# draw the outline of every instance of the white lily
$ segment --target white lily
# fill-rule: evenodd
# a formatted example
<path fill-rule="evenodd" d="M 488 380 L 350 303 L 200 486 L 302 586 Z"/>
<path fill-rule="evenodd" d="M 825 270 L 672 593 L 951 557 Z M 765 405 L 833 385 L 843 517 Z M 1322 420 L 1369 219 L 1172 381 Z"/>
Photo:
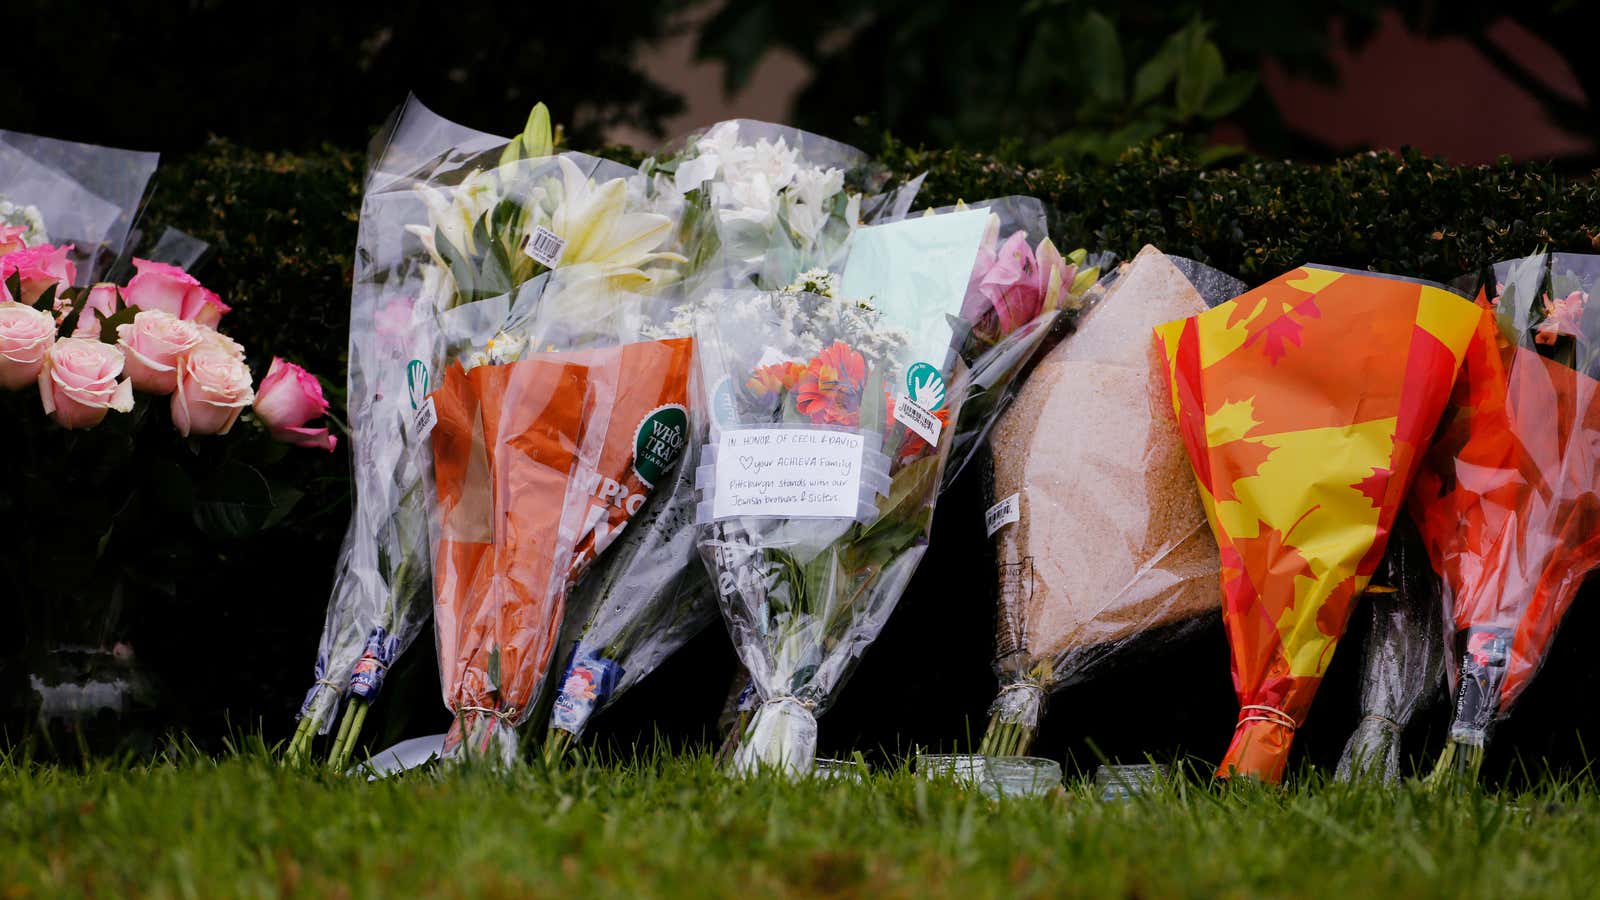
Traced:
<path fill-rule="evenodd" d="M 808 247 L 814 243 L 829 219 L 829 207 L 834 196 L 844 189 L 844 172 L 836 168 L 822 169 L 809 167 L 796 173 L 793 185 L 785 197 L 790 228 L 803 246 Z"/>
<path fill-rule="evenodd" d="M 561 197 L 550 217 L 549 229 L 566 242 L 560 261 L 561 267 L 594 265 L 613 288 L 627 290 L 640 288 L 652 281 L 656 274 L 645 271 L 646 266 L 657 261 L 684 262 L 684 256 L 656 249 L 671 236 L 672 221 L 668 216 L 652 213 L 627 211 L 628 186 L 624 178 L 612 179 L 598 185 L 565 156 L 559 159 L 562 172 Z"/>

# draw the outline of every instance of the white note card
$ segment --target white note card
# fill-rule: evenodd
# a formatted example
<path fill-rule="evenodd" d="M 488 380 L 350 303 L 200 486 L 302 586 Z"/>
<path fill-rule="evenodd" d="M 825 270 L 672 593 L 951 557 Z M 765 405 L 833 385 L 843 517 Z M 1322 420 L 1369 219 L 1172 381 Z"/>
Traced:
<path fill-rule="evenodd" d="M 718 444 L 713 489 L 713 519 L 742 516 L 855 518 L 859 507 L 865 440 L 861 434 L 806 428 L 751 428 L 722 431 Z"/>

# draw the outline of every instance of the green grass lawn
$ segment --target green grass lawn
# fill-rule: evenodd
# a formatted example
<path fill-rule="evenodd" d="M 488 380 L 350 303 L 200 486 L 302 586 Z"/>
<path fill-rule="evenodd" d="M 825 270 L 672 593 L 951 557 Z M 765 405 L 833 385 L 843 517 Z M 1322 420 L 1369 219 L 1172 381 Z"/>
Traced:
<path fill-rule="evenodd" d="M 1187 782 L 1130 802 L 1102 803 L 1084 783 L 1044 799 L 994 802 L 951 783 L 929 783 L 903 771 L 875 774 L 864 783 L 728 778 L 703 757 L 659 755 L 631 763 L 580 762 L 555 770 L 434 772 L 371 783 L 314 771 L 289 771 L 257 751 L 217 761 L 69 769 L 0 761 L 0 896 L 311 896 L 906 896 L 1258 896 L 1355 898 L 1380 893 L 1411 897 L 1595 896 L 1600 890 L 1600 798 L 1591 785 L 1546 785 L 1517 796 L 1339 785 L 1307 773 L 1286 790 Z"/>

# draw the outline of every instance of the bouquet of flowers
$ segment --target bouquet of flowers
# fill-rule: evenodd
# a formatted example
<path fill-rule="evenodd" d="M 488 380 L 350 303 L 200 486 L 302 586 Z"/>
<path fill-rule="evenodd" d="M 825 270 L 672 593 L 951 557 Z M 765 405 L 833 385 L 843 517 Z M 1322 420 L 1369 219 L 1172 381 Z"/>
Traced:
<path fill-rule="evenodd" d="M 628 312 L 610 301 L 666 280 L 665 264 L 680 258 L 657 250 L 671 232 L 666 217 L 642 212 L 636 169 L 578 154 L 553 155 L 554 133 L 543 105 L 536 106 L 522 135 L 509 142 L 444 121 L 411 98 L 375 142 L 363 206 L 352 311 L 350 392 L 355 443 L 356 510 L 346 537 L 317 657 L 316 681 L 306 698 L 289 758 L 305 758 L 316 735 L 328 731 L 342 696 L 353 696 L 329 756 L 337 766 L 348 760 L 384 674 L 428 620 L 431 577 L 429 537 L 434 459 L 425 431 L 436 414 L 425 401 L 442 366 L 455 358 L 475 363 L 516 358 L 526 347 L 526 337 L 504 329 L 516 303 L 523 319 L 542 302 L 558 308 L 572 327 L 601 329 Z M 546 289 L 557 270 L 564 274 L 558 299 Z"/>
<path fill-rule="evenodd" d="M 1029 749 L 1049 694 L 1086 677 L 1095 667 L 1130 644 L 1159 631 L 1166 640 L 1219 609 L 1218 556 L 1180 439 L 1167 409 L 1164 372 L 1149 343 L 1150 328 L 1201 311 L 1240 292 L 1241 283 L 1193 264 L 1188 276 L 1171 259 L 1148 245 L 1117 277 L 1104 298 L 1082 317 L 1076 330 L 1041 360 L 993 431 L 990 533 L 997 536 L 1000 590 L 996 666 L 1001 685 L 979 753 L 986 755 L 1023 755 Z"/>
<path fill-rule="evenodd" d="M 218 329 L 228 306 L 186 271 L 168 264 L 134 257 L 135 274 L 124 285 L 103 281 L 81 285 L 121 255 L 155 157 L 41 139 L 0 132 L 0 192 L 9 197 L 0 211 L 0 390 L 7 444 L 16 449 L 17 485 L 0 507 L 33 525 L 14 544 L 18 614 L 28 640 L 34 692 L 46 702 L 69 695 L 67 715 L 92 712 L 95 705 L 133 690 L 130 648 L 114 634 L 116 611 L 171 579 L 161 567 L 179 554 L 170 542 L 181 533 L 185 552 L 200 538 L 232 539 L 268 526 L 287 513 L 298 493 L 262 475 L 283 453 L 275 441 L 332 449 L 334 437 L 306 424 L 328 410 L 317 380 L 298 367 L 275 358 L 258 391 L 242 347 Z M 250 429 L 233 430 L 241 415 L 253 409 Z M 59 652 L 88 660 L 85 673 Z M 232 433 L 228 441 L 195 440 Z M 76 243 L 49 243 L 67 235 Z"/>
<path fill-rule="evenodd" d="M 433 437 L 439 496 L 439 544 L 436 554 L 435 612 L 446 703 L 456 716 L 445 751 L 484 753 L 494 746 L 507 761 L 515 753 L 510 730 L 528 719 L 554 652 L 568 592 L 647 501 L 654 480 L 675 464 L 687 438 L 686 406 L 693 341 L 683 339 L 524 355 L 519 359 L 448 367 L 442 387 L 432 395 L 440 420 Z"/>
<path fill-rule="evenodd" d="M 1600 270 L 1600 256 L 1542 253 L 1496 266 L 1479 294 L 1480 303 L 1491 310 L 1468 357 L 1452 414 L 1417 480 L 1411 506 L 1435 570 L 1442 579 L 1447 643 L 1460 658 L 1459 666 L 1446 668 L 1456 695 L 1455 716 L 1436 777 L 1459 771 L 1475 778 L 1495 722 L 1505 716 L 1537 672 L 1584 576 L 1600 562 L 1600 466 L 1594 450 L 1600 425 L 1600 353 L 1600 313 L 1586 305 Z"/>
<path fill-rule="evenodd" d="M 1382 566 L 1366 594 L 1371 613 L 1361 685 L 1361 720 L 1347 742 L 1336 771 L 1338 779 L 1376 778 L 1392 783 L 1398 778 L 1402 734 L 1416 712 L 1438 689 L 1444 670 L 1441 612 L 1436 590 L 1416 528 L 1403 519 L 1398 522 Z M 1417 484 L 1424 482 L 1423 473 L 1418 473 Z"/>
<path fill-rule="evenodd" d="M 810 270 L 839 271 L 853 231 L 862 224 L 903 219 L 921 185 L 921 176 L 890 190 L 888 175 L 861 151 L 827 138 L 783 126 L 749 120 L 732 120 L 717 124 L 682 141 L 681 150 L 643 163 L 653 207 L 679 223 L 676 244 L 684 249 L 686 274 L 709 279 L 709 285 L 782 289 Z"/>
<path fill-rule="evenodd" d="M 1224 621 L 1233 653 L 1233 673 L 1242 713 L 1218 775 L 1242 774 L 1275 783 L 1283 777 L 1294 730 L 1302 723 L 1347 622 L 1350 609 L 1378 566 L 1396 515 L 1451 390 L 1465 351 L 1483 315 L 1473 304 L 1440 287 L 1388 276 L 1305 265 L 1214 309 L 1156 328 L 1156 338 L 1166 358 L 1175 415 L 1221 555 Z"/>
<path fill-rule="evenodd" d="M 699 548 L 715 583 L 719 601 L 760 704 L 742 737 L 733 765 L 742 770 L 773 766 L 796 772 L 809 771 L 815 759 L 816 713 L 823 708 L 891 613 L 924 552 L 951 433 L 943 424 L 958 412 L 967 389 L 962 365 L 951 361 L 948 333 L 940 347 L 899 324 L 941 320 L 958 310 L 987 216 L 970 211 L 933 222 L 910 220 L 858 231 L 835 298 L 805 291 L 714 293 L 697 312 L 702 397 L 709 410 L 711 433 L 697 477 L 702 491 Z M 913 271 L 923 278 L 915 299 L 896 280 Z M 907 252 L 920 266 L 896 265 L 879 254 Z M 851 284 L 867 288 L 860 296 L 849 296 Z"/>

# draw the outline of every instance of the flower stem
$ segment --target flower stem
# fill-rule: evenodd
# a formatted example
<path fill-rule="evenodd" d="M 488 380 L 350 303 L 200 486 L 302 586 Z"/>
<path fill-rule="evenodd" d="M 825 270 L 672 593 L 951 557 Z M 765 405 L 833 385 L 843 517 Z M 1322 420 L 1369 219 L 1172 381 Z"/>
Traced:
<path fill-rule="evenodd" d="M 301 717 L 297 725 L 296 731 L 288 746 L 284 758 L 284 765 L 298 765 L 304 763 L 309 754 L 310 746 L 315 736 L 316 729 L 313 725 L 313 718 L 309 715 Z"/>
<path fill-rule="evenodd" d="M 998 713 L 991 717 L 984 736 L 979 746 L 978 753 L 985 756 L 1023 756 L 1030 749 L 1034 738 L 1034 728 L 1021 723 L 1002 721 Z"/>
<path fill-rule="evenodd" d="M 347 767 L 359 737 L 370 705 L 365 699 L 353 697 L 348 705 L 342 718 L 338 736 L 329 755 L 329 765 L 336 770 L 342 771 Z"/>
<path fill-rule="evenodd" d="M 1484 746 L 1451 739 L 1447 743 L 1432 773 L 1427 777 L 1426 782 L 1431 785 L 1437 787 L 1448 785 L 1465 785 L 1477 782 L 1482 765 L 1484 753 Z"/>
<path fill-rule="evenodd" d="M 576 735 L 562 728 L 549 728 L 543 749 L 543 756 L 546 766 L 553 766 L 560 762 L 576 741 Z"/>

